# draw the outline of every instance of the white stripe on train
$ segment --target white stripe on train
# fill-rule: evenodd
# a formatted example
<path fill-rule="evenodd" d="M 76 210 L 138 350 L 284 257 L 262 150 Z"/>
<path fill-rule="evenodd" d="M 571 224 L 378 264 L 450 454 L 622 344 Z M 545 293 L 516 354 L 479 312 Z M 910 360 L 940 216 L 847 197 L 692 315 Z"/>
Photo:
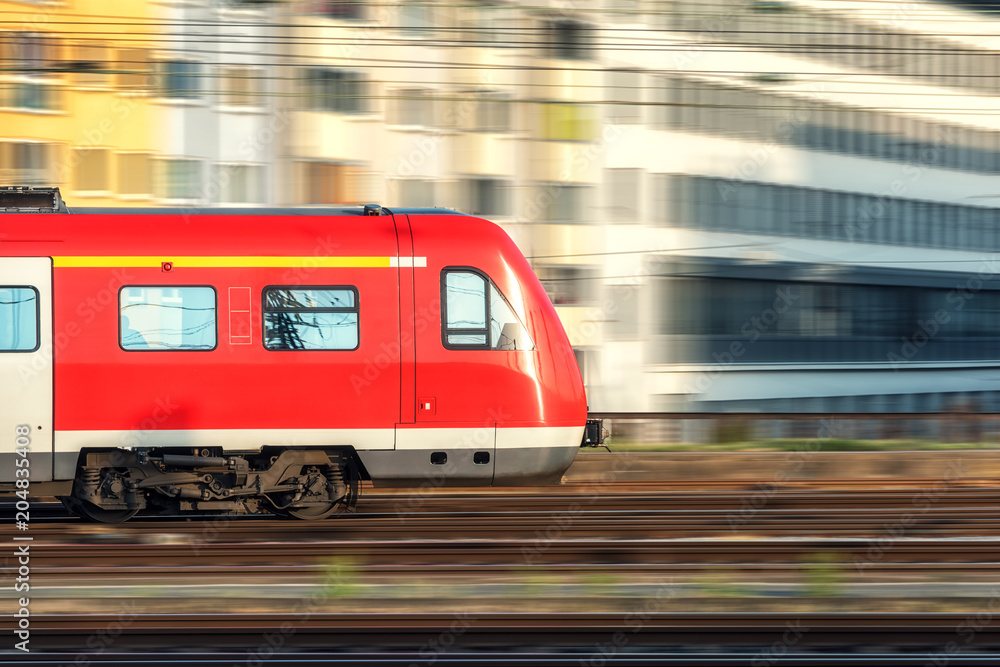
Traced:
<path fill-rule="evenodd" d="M 268 445 L 304 447 L 350 446 L 360 450 L 407 450 L 492 448 L 501 449 L 567 447 L 580 445 L 584 427 L 500 427 L 472 428 L 424 428 L 402 427 L 395 429 L 264 429 L 125 430 L 55 431 L 54 450 L 59 453 L 76 452 L 83 448 L 136 447 L 221 447 L 226 450 L 254 450 Z"/>

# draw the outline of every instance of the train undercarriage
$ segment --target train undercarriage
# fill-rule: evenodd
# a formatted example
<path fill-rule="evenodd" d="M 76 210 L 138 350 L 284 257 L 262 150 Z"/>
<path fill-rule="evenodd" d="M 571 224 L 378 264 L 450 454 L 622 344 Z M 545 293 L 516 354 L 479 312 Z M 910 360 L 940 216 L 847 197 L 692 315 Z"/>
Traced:
<path fill-rule="evenodd" d="M 236 454 L 213 448 L 191 449 L 151 449 L 90 451 L 82 453 L 70 494 L 59 498 L 74 515 L 97 522 L 114 523 L 127 520 L 138 513 L 186 513 L 249 514 L 268 513 L 296 519 L 319 520 L 344 511 L 353 511 L 360 495 L 362 467 L 351 450 L 295 450 L 279 448 L 265 448 L 259 452 Z"/>

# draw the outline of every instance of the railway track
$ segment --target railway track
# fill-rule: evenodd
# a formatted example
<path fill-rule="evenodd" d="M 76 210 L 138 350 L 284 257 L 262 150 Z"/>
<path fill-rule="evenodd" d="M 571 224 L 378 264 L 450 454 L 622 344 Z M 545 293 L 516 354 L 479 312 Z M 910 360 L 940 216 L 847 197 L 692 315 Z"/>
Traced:
<path fill-rule="evenodd" d="M 123 525 L 89 528 L 93 533 L 126 534 L 163 530 L 175 534 L 199 533 L 223 524 L 228 534 L 280 531 L 284 536 L 314 537 L 325 534 L 364 531 L 367 537 L 383 528 L 392 534 L 425 528 L 439 535 L 443 525 L 461 521 L 463 534 L 478 530 L 476 524 L 489 519 L 483 530 L 492 534 L 570 516 L 575 524 L 605 530 L 612 521 L 617 531 L 659 529 L 677 532 L 685 529 L 703 533 L 724 528 L 724 533 L 766 529 L 769 523 L 780 521 L 785 531 L 816 529 L 849 530 L 852 523 L 864 531 L 882 522 L 910 514 L 916 522 L 965 522 L 972 528 L 995 532 L 1000 525 L 1000 486 L 922 485 L 905 488 L 854 490 L 806 490 L 795 488 L 752 487 L 738 490 L 664 491 L 662 485 L 642 485 L 623 492 L 618 486 L 571 491 L 564 488 L 494 493 L 384 493 L 364 497 L 358 513 L 338 516 L 323 522 L 293 522 L 275 519 L 269 515 L 239 516 L 140 516 Z M 87 532 L 86 523 L 69 517 L 60 504 L 35 502 L 32 507 L 32 532 L 37 537 L 65 534 L 65 530 Z M 13 504 L 0 504 L 0 514 L 13 515 Z M 14 531 L 9 521 L 0 525 L 0 536 Z"/>
<path fill-rule="evenodd" d="M 798 647 L 826 647 L 847 643 L 857 646 L 929 647 L 966 637 L 958 632 L 970 619 L 964 614 L 809 613 L 794 614 L 702 613 L 647 612 L 626 614 L 588 613 L 555 614 L 525 613 L 498 613 L 462 614 L 429 612 L 417 614 L 360 613 L 347 610 L 338 613 L 200 614 L 140 614 L 124 620 L 118 615 L 40 615 L 33 619 L 33 636 L 50 648 L 70 647 L 111 627 L 122 628 L 115 648 L 130 646 L 176 650 L 189 646 L 210 645 L 218 649 L 254 647 L 269 636 L 285 650 L 329 647 L 331 642 L 343 648 L 412 647 L 436 641 L 440 648 L 543 646 L 590 648 L 605 642 L 633 647 L 666 647 L 684 644 L 727 646 L 766 645 L 775 641 Z M 971 641 L 964 642 L 967 650 L 1000 646 L 1000 617 L 978 621 Z M 178 645 L 177 637 L 187 638 Z M 797 639 L 791 643 L 789 632 Z"/>
<path fill-rule="evenodd" d="M 149 516 L 111 527 L 65 517 L 57 504 L 32 507 L 33 565 L 58 576 L 58 570 L 85 563 L 101 572 L 153 563 L 164 569 L 202 567 L 208 573 L 213 563 L 264 567 L 279 555 L 284 565 L 310 565 L 336 554 L 388 569 L 397 563 L 446 566 L 450 562 L 486 566 L 516 562 L 553 565 L 593 564 L 656 565 L 678 569 L 694 565 L 733 564 L 750 567 L 799 562 L 810 553 L 836 552 L 846 561 L 868 557 L 880 541 L 891 540 L 891 549 L 880 549 L 874 567 L 928 564 L 992 571 L 1000 548 L 1000 513 L 997 489 L 957 487 L 926 496 L 924 490 L 830 491 L 773 490 L 760 497 L 736 491 L 696 493 L 608 493 L 597 496 L 575 493 L 443 494 L 419 498 L 412 504 L 404 496 L 384 495 L 367 498 L 361 512 L 319 522 L 286 521 L 263 516 L 178 518 Z M 0 539 L 15 536 L 9 521 L 0 523 Z"/>
<path fill-rule="evenodd" d="M 646 540 L 561 540 L 532 551 L 532 543 L 519 540 L 485 543 L 478 541 L 365 541 L 354 544 L 332 541 L 298 543 L 277 541 L 252 545 L 226 542 L 201 545 L 197 550 L 188 545 L 32 545 L 33 571 L 57 576 L 108 575 L 131 573 L 162 574 L 195 573 L 207 575 L 237 566 L 261 573 L 311 564 L 327 565 L 334 556 L 387 572 L 418 566 L 433 566 L 440 572 L 519 565 L 559 566 L 568 571 L 644 566 L 645 571 L 693 571 L 723 565 L 754 569 L 774 569 L 775 564 L 800 567 L 805 558 L 820 553 L 835 553 L 849 566 L 856 559 L 869 559 L 873 545 L 866 541 L 812 539 L 775 542 L 680 540 L 653 542 Z M 907 540 L 880 551 L 876 562 L 864 565 L 866 569 L 890 568 L 896 570 L 930 569 L 995 572 L 999 569 L 1000 539 L 977 542 L 962 540 Z M 270 567 L 280 558 L 280 566 Z"/>
<path fill-rule="evenodd" d="M 461 650 L 430 658 L 422 651 L 312 651 L 302 654 L 275 654 L 260 662 L 268 667 L 314 667 L 318 665 L 344 665 L 372 667 L 397 667 L 473 665 L 477 667 L 515 667 L 543 665 L 547 667 L 647 667 L 654 664 L 672 667 L 836 667 L 926 667 L 935 665 L 936 654 L 898 652 L 859 653 L 826 650 L 769 655 L 750 649 L 728 651 L 656 650 L 636 650 L 614 654 L 602 654 L 594 650 L 548 648 L 542 652 L 504 649 L 471 651 Z M 120 667 L 124 665 L 142 665 L 149 667 L 237 666 L 254 664 L 245 651 L 217 651 L 213 652 L 189 652 L 174 656 L 157 653 L 132 652 L 121 655 L 108 654 L 86 658 L 88 667 Z M 81 655 L 73 653 L 51 653 L 24 657 L 12 657 L 10 663 L 65 667 L 73 665 Z M 996 667 L 996 655 L 989 653 L 968 653 L 947 656 L 947 664 L 956 667 Z"/>
<path fill-rule="evenodd" d="M 66 518 L 58 505 L 33 503 L 31 559 L 33 581 L 60 596 L 73 589 L 107 587 L 105 606 L 94 605 L 94 613 L 52 614 L 51 602 L 32 618 L 32 636 L 46 652 L 83 650 L 87 641 L 123 620 L 108 612 L 131 588 L 153 583 L 191 588 L 190 598 L 211 600 L 199 589 L 237 578 L 239 586 L 278 586 L 270 613 L 166 614 L 171 598 L 147 598 L 115 638 L 114 651 L 159 651 L 148 664 L 180 664 L 171 652 L 209 647 L 238 653 L 205 654 L 189 664 L 241 664 L 266 635 L 281 638 L 281 651 L 263 664 L 304 664 L 332 645 L 351 654 L 328 654 L 330 664 L 362 659 L 373 664 L 421 664 L 419 648 L 447 637 L 451 647 L 424 664 L 539 664 L 529 648 L 544 648 L 551 664 L 675 664 L 760 665 L 759 649 L 779 641 L 792 622 L 810 627 L 796 647 L 802 655 L 769 656 L 767 664 L 903 664 L 916 656 L 923 667 L 931 650 L 962 638 L 956 633 L 980 607 L 988 612 L 959 654 L 948 656 L 950 665 L 985 664 L 982 652 L 1000 650 L 1000 619 L 986 597 L 1000 578 L 1000 489 L 960 484 L 928 489 L 927 484 L 874 490 L 821 490 L 807 487 L 683 490 L 657 484 L 507 492 L 378 493 L 365 498 L 360 512 L 320 522 L 279 521 L 270 517 L 146 517 L 109 527 Z M 656 581 L 687 581 L 714 571 L 767 582 L 787 582 L 800 575 L 815 554 L 828 554 L 853 576 L 853 562 L 866 558 L 865 577 L 891 588 L 914 581 L 955 581 L 966 587 L 957 599 L 963 614 L 766 613 L 759 610 L 793 608 L 779 596 L 751 613 L 694 612 L 704 600 L 692 599 L 649 613 L 633 637 L 625 626 L 635 605 L 647 604 Z M 445 600 L 407 601 L 398 613 L 356 613 L 358 608 L 379 609 L 368 597 L 325 598 L 315 609 L 294 607 L 329 574 L 332 561 L 351 564 L 369 596 L 384 581 L 424 580 L 433 597 L 435 581 L 474 582 L 472 595 L 487 595 L 491 581 L 509 606 L 520 576 L 533 569 L 553 578 L 552 589 L 595 573 L 617 577 L 626 588 L 608 601 L 583 597 L 556 612 L 534 614 L 501 612 L 434 613 L 432 609 L 460 609 L 476 598 L 465 597 L 450 607 Z M 889 653 L 865 663 L 820 655 L 846 645 L 916 651 L 907 657 Z M 736 651 L 706 656 L 698 663 L 668 649 L 682 646 Z M 627 645 L 609 655 L 592 650 L 602 642 L 614 644 L 616 633 L 628 637 Z M 832 607 L 866 609 L 860 598 L 846 598 Z M 491 648 L 521 646 L 516 655 L 494 655 Z M 14 534 L 7 521 L 0 524 L 0 535 L 9 540 Z M 80 593 L 68 611 L 79 609 L 90 593 Z M 370 653 L 374 648 L 389 646 L 396 654 Z M 524 608 L 547 604 L 526 597 Z M 565 613 L 575 605 L 595 613 Z"/>

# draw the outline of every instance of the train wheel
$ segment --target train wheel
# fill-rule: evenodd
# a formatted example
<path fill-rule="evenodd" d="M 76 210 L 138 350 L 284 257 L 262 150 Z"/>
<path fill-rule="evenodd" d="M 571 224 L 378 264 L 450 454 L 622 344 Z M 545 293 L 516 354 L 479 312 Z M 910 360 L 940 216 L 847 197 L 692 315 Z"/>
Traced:
<path fill-rule="evenodd" d="M 74 515 L 84 519 L 100 523 L 107 523 L 111 524 L 124 522 L 133 517 L 138 511 L 138 509 L 117 510 L 111 510 L 99 507 L 91 503 L 77 499 L 73 497 L 60 497 L 61 501 L 68 510 Z"/>
<path fill-rule="evenodd" d="M 327 465 L 320 468 L 303 469 L 299 474 L 310 475 L 319 474 L 326 478 L 326 494 L 331 498 L 337 498 L 326 503 L 301 507 L 289 507 L 277 508 L 272 502 L 271 511 L 278 516 L 285 518 L 293 518 L 301 520 L 321 520 L 346 511 L 349 505 L 351 485 L 349 481 L 354 474 L 352 468 L 346 468 L 341 465 Z"/>

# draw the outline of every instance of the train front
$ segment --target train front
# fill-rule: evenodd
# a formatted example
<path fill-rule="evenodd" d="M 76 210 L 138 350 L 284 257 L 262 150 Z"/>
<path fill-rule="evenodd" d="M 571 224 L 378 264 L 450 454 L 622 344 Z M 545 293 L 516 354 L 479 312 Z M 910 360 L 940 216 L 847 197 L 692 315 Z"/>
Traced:
<path fill-rule="evenodd" d="M 443 215 L 409 215 L 414 257 L 426 257 L 426 267 L 414 271 L 414 334 L 416 342 L 416 431 L 434 430 L 452 447 L 462 469 L 491 475 L 494 486 L 557 483 L 580 449 L 587 419 L 586 399 L 581 375 L 567 335 L 549 299 L 523 254 L 499 226 L 475 217 Z"/>

